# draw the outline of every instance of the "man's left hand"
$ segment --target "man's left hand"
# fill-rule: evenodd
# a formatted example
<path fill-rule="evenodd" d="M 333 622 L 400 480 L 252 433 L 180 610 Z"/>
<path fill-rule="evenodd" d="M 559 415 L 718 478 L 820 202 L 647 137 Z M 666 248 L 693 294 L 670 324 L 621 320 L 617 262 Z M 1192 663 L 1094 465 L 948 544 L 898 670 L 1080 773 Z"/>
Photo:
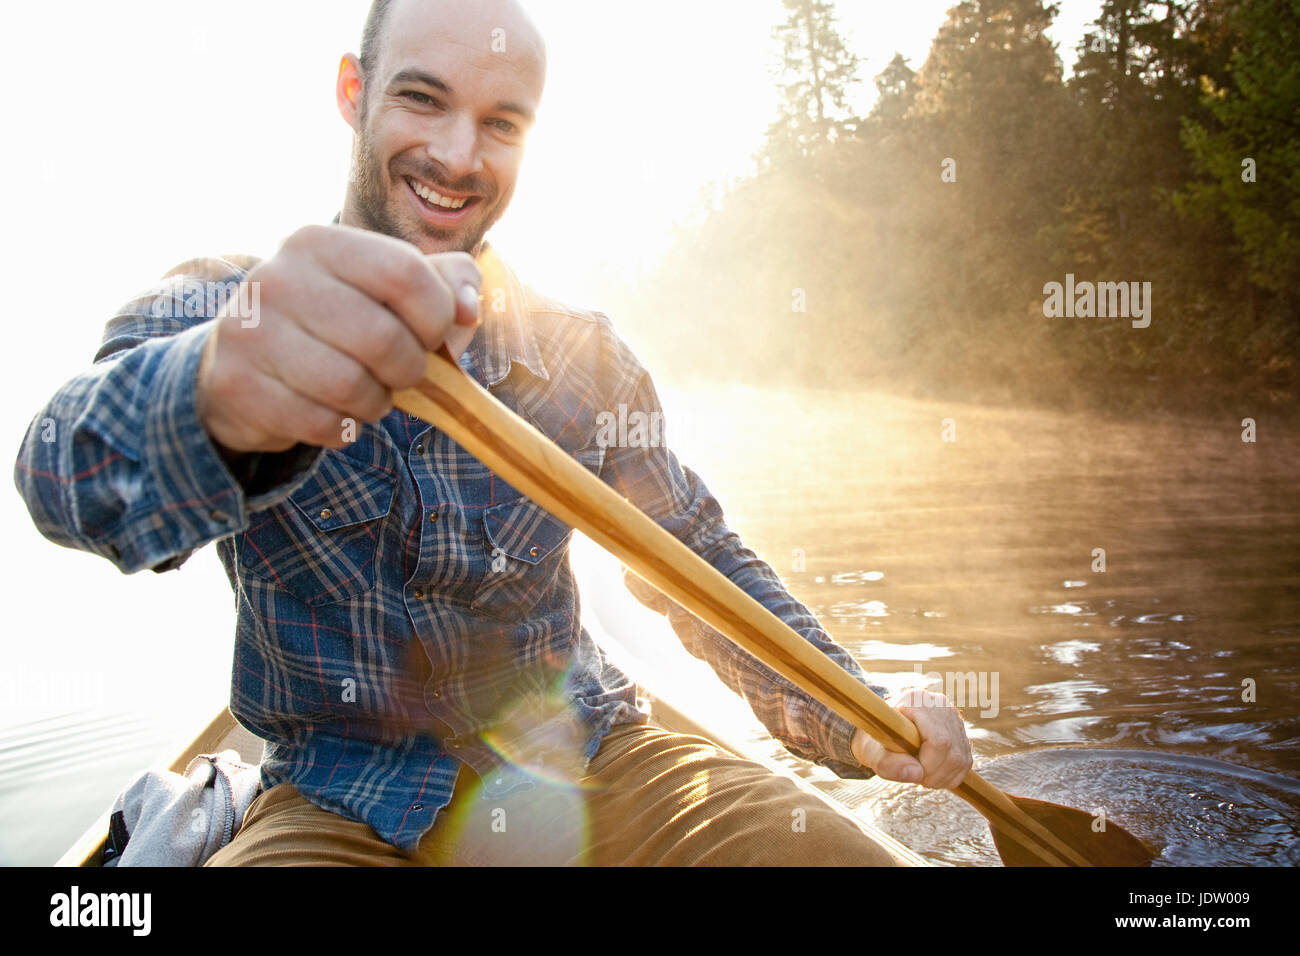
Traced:
<path fill-rule="evenodd" d="M 970 745 L 960 713 L 945 696 L 914 687 L 892 697 L 887 702 L 917 725 L 922 741 L 919 758 L 887 747 L 860 729 L 856 729 L 851 746 L 854 754 L 862 764 L 874 770 L 878 776 L 888 780 L 921 784 L 927 788 L 952 789 L 962 782 L 973 763 Z"/>

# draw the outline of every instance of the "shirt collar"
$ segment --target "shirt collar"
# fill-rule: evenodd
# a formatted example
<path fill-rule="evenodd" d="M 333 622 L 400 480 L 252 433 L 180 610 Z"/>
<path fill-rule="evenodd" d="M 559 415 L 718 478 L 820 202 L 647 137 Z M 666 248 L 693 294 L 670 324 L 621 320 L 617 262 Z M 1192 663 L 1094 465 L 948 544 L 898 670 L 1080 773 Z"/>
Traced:
<path fill-rule="evenodd" d="M 514 272 L 500 257 L 494 248 L 485 239 L 477 261 L 483 276 L 482 324 L 470 345 L 477 350 L 477 358 L 489 386 L 497 384 L 508 376 L 512 363 L 519 362 L 540 379 L 549 380 L 549 375 L 537 342 L 529 308 L 527 290 Z"/>

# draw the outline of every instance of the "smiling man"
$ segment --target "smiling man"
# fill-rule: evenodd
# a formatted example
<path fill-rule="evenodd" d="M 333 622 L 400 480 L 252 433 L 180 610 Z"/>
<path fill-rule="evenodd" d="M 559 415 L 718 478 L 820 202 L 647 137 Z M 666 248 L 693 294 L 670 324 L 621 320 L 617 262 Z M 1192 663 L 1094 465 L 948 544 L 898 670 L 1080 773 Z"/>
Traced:
<path fill-rule="evenodd" d="M 427 252 L 453 250 L 474 252 L 490 227 L 504 214 L 513 194 L 523 155 L 526 134 L 534 123 L 545 81 L 546 57 L 540 36 L 520 11 L 504 9 L 498 4 L 403 4 L 390 1 L 376 3 L 366 24 L 360 60 L 350 56 L 343 59 L 337 89 L 339 109 L 354 131 L 353 180 L 342 217 L 343 223 L 407 239 Z M 427 57 L 433 30 L 438 35 L 436 60 Z M 437 128 L 436 149 L 429 135 Z"/>
<path fill-rule="evenodd" d="M 393 409 L 392 394 L 421 380 L 427 353 L 446 343 L 464 370 L 859 679 L 866 675 L 725 524 L 716 498 L 665 446 L 609 446 L 597 421 L 615 407 L 654 417 L 662 412 L 650 377 L 602 314 L 567 307 L 526 287 L 483 238 L 508 207 L 544 87 L 546 57 L 539 33 L 511 0 L 380 0 L 368 16 L 360 57 L 344 57 L 335 91 L 342 116 L 355 130 L 353 174 L 336 224 L 301 228 L 267 261 L 238 257 L 188 261 L 113 317 L 93 368 L 69 382 L 36 417 L 18 459 L 15 477 L 37 524 L 51 540 L 104 556 L 125 572 L 176 569 L 198 548 L 215 541 L 238 603 L 231 711 L 266 742 L 262 793 L 213 865 L 642 864 L 889 864 L 891 856 L 843 816 L 813 807 L 790 782 L 695 738 L 658 729 L 638 707 L 634 682 L 607 661 L 581 625 L 565 526 L 424 422 Z M 850 777 L 883 776 L 941 788 L 957 785 L 972 763 L 961 717 L 942 696 L 914 691 L 894 703 L 919 726 L 925 742 L 919 760 L 884 748 L 632 577 L 632 592 L 668 615 L 686 648 L 709 663 L 790 750 Z M 175 307 L 196 284 L 236 282 L 258 289 L 256 316 L 227 307 L 208 317 Z"/>

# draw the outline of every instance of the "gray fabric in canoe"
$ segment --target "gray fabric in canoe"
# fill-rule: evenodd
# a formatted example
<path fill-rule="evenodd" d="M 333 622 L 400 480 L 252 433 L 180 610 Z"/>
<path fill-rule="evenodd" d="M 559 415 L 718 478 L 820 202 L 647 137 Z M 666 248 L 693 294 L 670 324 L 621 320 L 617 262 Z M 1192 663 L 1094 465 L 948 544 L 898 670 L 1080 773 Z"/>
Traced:
<path fill-rule="evenodd" d="M 241 761 L 236 750 L 227 750 L 217 754 L 196 756 L 188 765 L 184 776 L 170 771 L 149 771 L 137 779 L 116 801 L 105 866 L 200 866 L 238 833 L 246 810 L 260 791 L 260 768 Z"/>

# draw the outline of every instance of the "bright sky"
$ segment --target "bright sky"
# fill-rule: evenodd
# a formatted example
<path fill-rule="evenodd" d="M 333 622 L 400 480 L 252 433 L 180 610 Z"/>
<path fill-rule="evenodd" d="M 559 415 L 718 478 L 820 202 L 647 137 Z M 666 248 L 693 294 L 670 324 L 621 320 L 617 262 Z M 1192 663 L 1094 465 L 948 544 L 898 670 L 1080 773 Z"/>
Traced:
<path fill-rule="evenodd" d="M 9 337 L 0 407 L 0 447 L 15 455 L 27 424 L 54 389 L 87 365 L 115 308 L 181 260 L 207 253 L 271 254 L 286 235 L 308 222 L 328 222 L 342 205 L 351 133 L 335 110 L 333 86 L 340 54 L 357 48 L 367 0 L 226 0 L 220 4 L 146 0 L 125 3 L 67 0 L 56 4 L 0 4 L 10 82 L 3 170 L 3 255 Z M 587 0 L 525 0 L 548 39 L 552 70 L 515 203 L 492 237 L 527 280 L 549 294 L 597 309 L 594 293 L 610 276 L 631 278 L 663 248 L 674 219 L 684 215 L 706 184 L 743 174 L 775 110 L 770 30 L 782 17 L 780 0 L 659 0 L 651 4 Z M 146 710 L 172 700 L 219 702 L 228 682 L 231 596 L 210 549 L 180 575 L 122 577 L 104 561 L 48 545 L 35 531 L 20 499 L 11 490 L 0 502 L 8 594 L 0 726 L 20 718 L 8 690 L 37 674 L 81 670 L 109 677 L 109 705 Z M 874 91 L 869 80 L 900 50 L 919 69 L 949 0 L 844 0 L 838 9 L 852 49 L 867 58 L 858 99 L 864 109 Z M 1057 33 L 1068 69 L 1082 24 L 1096 15 L 1100 0 L 1065 0 Z M 202 688 L 149 681 L 150 667 L 181 673 L 187 665 L 203 672 Z"/>

